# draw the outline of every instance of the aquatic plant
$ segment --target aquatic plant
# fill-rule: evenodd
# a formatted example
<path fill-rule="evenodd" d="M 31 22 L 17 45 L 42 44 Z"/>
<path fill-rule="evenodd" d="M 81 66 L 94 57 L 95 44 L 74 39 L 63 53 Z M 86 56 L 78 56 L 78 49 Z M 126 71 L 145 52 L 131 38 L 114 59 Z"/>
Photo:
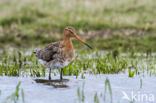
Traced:
<path fill-rule="evenodd" d="M 99 100 L 97 93 L 97 91 L 94 96 L 94 103 L 100 103 Z"/>
<path fill-rule="evenodd" d="M 100 98 L 103 98 L 102 100 L 104 100 L 101 102 L 105 102 L 106 100 L 106 95 L 109 95 L 107 93 L 107 89 L 108 89 L 110 97 L 110 103 L 113 103 L 113 98 L 111 86 L 110 82 L 108 78 L 106 78 L 104 85 L 104 93 L 102 93 L 101 92 L 100 97 L 99 96 L 97 92 L 96 91 L 93 97 L 94 99 L 93 98 L 94 102 L 95 103 L 100 103 L 100 99 L 101 100 Z M 84 82 L 81 89 L 79 88 L 77 88 L 77 92 L 78 102 L 81 103 L 85 103 L 85 99 L 84 86 Z"/>
<path fill-rule="evenodd" d="M 79 103 L 84 103 L 85 102 L 85 98 L 84 87 L 85 84 L 83 82 L 83 85 L 81 91 L 79 87 L 77 90 L 77 94 Z"/>
<path fill-rule="evenodd" d="M 144 54 L 146 53 L 134 53 L 132 56 L 130 52 L 122 54 L 123 53 L 118 52 L 117 56 L 116 53 L 114 55 L 114 51 L 110 52 L 104 52 L 92 51 L 84 52 L 80 51 L 76 51 L 80 55 L 77 55 L 73 62 L 67 66 L 63 68 L 63 75 L 65 75 L 72 76 L 72 75 L 76 76 L 76 79 L 81 74 L 81 78 L 85 78 L 85 74 L 114 74 L 126 72 L 127 72 L 128 69 L 128 75 L 129 77 L 133 77 L 135 75 L 140 75 L 146 73 L 149 75 L 156 75 L 156 71 L 155 62 L 156 58 L 155 56 L 151 57 Z M 0 56 L 0 75 L 3 76 L 23 76 L 42 77 L 46 76 L 46 68 L 41 64 L 40 63 L 32 52 L 26 53 L 27 50 L 21 50 L 23 49 L 17 50 L 13 49 L 13 50 L 8 52 L 7 50 L 4 50 Z M 61 71 L 54 70 L 56 71 L 51 71 L 55 74 L 59 74 L 57 73 Z"/>
<path fill-rule="evenodd" d="M 18 103 L 19 102 L 20 94 L 19 94 L 21 82 L 19 82 L 16 87 L 16 88 L 15 92 L 6 98 L 2 103 Z M 22 101 L 22 103 L 25 103 L 24 97 L 24 93 L 23 89 L 21 89 Z"/>
<path fill-rule="evenodd" d="M 113 103 L 113 99 L 111 86 L 110 82 L 108 78 L 107 77 L 105 81 L 105 85 L 104 98 L 104 102 L 106 99 L 107 88 L 109 91 L 111 103 Z"/>
<path fill-rule="evenodd" d="M 140 88 L 142 88 L 142 79 L 140 79 Z"/>
<path fill-rule="evenodd" d="M 132 71 L 130 67 L 129 69 L 129 77 L 131 77 L 131 79 L 134 75 L 135 71 Z"/>

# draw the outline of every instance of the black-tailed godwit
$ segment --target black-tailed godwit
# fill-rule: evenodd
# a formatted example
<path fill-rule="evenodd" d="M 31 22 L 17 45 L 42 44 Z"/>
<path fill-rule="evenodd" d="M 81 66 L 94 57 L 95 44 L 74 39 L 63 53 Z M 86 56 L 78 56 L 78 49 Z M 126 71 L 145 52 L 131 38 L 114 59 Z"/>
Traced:
<path fill-rule="evenodd" d="M 63 68 L 73 61 L 74 57 L 74 50 L 73 45 L 71 39 L 72 38 L 74 37 L 87 46 L 92 49 L 92 47 L 90 46 L 85 42 L 78 37 L 75 32 L 74 28 L 70 27 L 66 27 L 64 30 L 63 36 L 63 40 L 61 41 L 56 42 L 48 44 L 46 47 L 40 50 L 36 50 L 36 52 L 35 53 L 37 58 L 43 61 L 44 65 L 45 66 L 49 68 L 50 68 L 49 73 L 49 80 L 51 80 L 51 69 L 61 69 L 60 76 L 60 80 L 62 80 L 62 76 Z"/>

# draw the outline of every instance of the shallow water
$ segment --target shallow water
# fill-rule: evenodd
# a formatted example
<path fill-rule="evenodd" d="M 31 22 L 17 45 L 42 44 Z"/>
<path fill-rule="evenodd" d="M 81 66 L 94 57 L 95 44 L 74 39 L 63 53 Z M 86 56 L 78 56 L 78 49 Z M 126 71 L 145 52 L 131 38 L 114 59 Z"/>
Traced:
<path fill-rule="evenodd" d="M 137 64 L 137 72 L 135 73 L 140 73 L 131 78 L 128 77 L 128 69 L 124 69 L 124 71 L 119 74 L 113 74 L 115 75 L 110 74 L 108 75 L 96 74 L 98 75 L 89 74 L 91 69 L 86 70 L 84 74 L 85 79 L 81 79 L 81 75 L 77 78 L 77 80 L 75 76 L 64 76 L 64 80 L 62 81 L 58 80 L 59 76 L 57 70 L 52 73 L 53 74 L 58 75 L 56 76 L 52 76 L 53 81 L 52 79 L 51 81 L 47 80 L 48 79 L 44 77 L 36 78 L 30 77 L 30 73 L 29 69 L 25 74 L 25 72 L 19 77 L 14 77 L 0 76 L 0 103 L 3 103 L 4 100 L 13 93 L 15 92 L 16 86 L 20 81 L 21 83 L 20 88 L 23 88 L 24 91 L 25 103 L 83 103 L 83 101 L 79 102 L 78 89 L 79 88 L 81 92 L 84 91 L 84 103 L 95 103 L 94 101 L 96 93 L 98 97 L 99 103 L 111 103 L 110 93 L 107 86 L 107 90 L 106 94 L 105 93 L 105 89 L 106 85 L 105 82 L 106 78 L 108 78 L 110 82 L 112 93 L 112 103 L 130 103 L 134 98 L 135 102 L 133 103 L 156 103 L 156 80 L 155 73 L 156 75 L 155 69 L 150 66 L 156 67 L 155 62 L 155 53 L 152 54 L 152 57 L 148 58 L 146 58 L 146 54 L 138 54 L 140 53 L 136 54 L 138 58 L 132 58 L 128 57 L 129 62 L 134 61 L 138 61 Z M 101 51 L 97 53 L 95 52 L 94 52 L 90 55 L 82 55 L 78 55 L 77 58 L 80 59 L 83 57 L 90 59 L 94 58 L 98 58 L 98 56 L 102 56 L 103 57 L 106 52 Z M 31 55 L 32 51 L 31 49 L 30 51 L 23 53 L 23 55 Z M 21 95 L 21 91 L 19 91 L 20 98 L 18 102 L 19 103 L 23 103 L 22 100 Z M 127 54 L 122 53 L 120 58 L 125 58 Z M 136 68 L 131 67 L 132 63 L 130 63 L 129 67 L 135 72 Z M 45 76 L 48 77 L 48 70 L 45 71 Z M 27 61 L 26 64 L 30 64 L 33 62 L 31 61 Z M 105 94 L 106 95 L 106 99 L 104 101 L 104 96 Z M 93 63 L 93 68 L 95 67 L 96 68 Z M 1 50 L 0 53 L 2 53 Z M 1 60 L 0 63 L 1 65 Z M 84 90 L 83 88 L 84 85 Z M 81 95 L 82 97 L 82 92 Z"/>
<path fill-rule="evenodd" d="M 66 85 L 66 82 L 69 82 L 69 79 L 61 79 L 63 80 L 57 79 L 53 80 L 41 79 L 35 79 L 33 80 L 37 83 L 42 83 L 42 84 L 51 86 L 55 88 L 68 88 L 68 85 Z"/>
<path fill-rule="evenodd" d="M 67 88 L 56 88 L 50 85 L 46 85 L 42 82 L 43 83 L 38 83 L 34 81 L 39 78 L 21 77 L 0 77 L 0 88 L 1 92 L 0 99 L 0 103 L 8 96 L 12 94 L 15 90 L 16 85 L 21 81 L 21 86 L 19 87 L 24 89 L 25 99 L 25 103 L 78 103 L 77 89 L 80 88 L 81 91 L 84 84 L 84 87 L 85 103 L 94 103 L 94 97 L 95 93 L 97 93 L 100 103 L 103 103 L 103 99 L 105 87 L 105 81 L 107 77 L 110 81 L 112 92 L 113 99 L 113 103 L 130 103 L 130 101 L 132 100 L 125 99 L 123 97 L 125 92 L 127 94 L 130 99 L 132 98 L 132 93 L 136 95 L 137 98 L 135 103 L 155 103 L 156 101 L 156 81 L 155 76 L 150 77 L 148 76 L 140 77 L 142 76 L 134 76 L 133 78 L 129 78 L 127 74 L 117 74 L 113 75 L 85 75 L 85 79 L 81 79 L 81 77 L 75 78 L 77 77 L 71 76 L 64 76 L 65 80 L 66 79 L 70 81 L 64 81 L 60 83 L 67 86 Z M 111 101 L 109 92 L 107 89 L 106 96 L 106 103 L 110 103 L 110 101 Z M 150 95 L 151 95 L 155 96 L 153 101 L 149 101 Z M 139 98 L 143 95 L 145 95 L 149 98 L 143 98 L 143 102 L 140 98 L 140 101 Z M 53 76 L 54 80 L 60 77 L 58 76 Z M 140 80 L 142 80 L 142 88 L 140 84 Z M 46 78 L 45 78 L 41 78 L 39 79 L 46 80 Z M 21 99 L 20 101 L 19 99 L 19 103 L 22 103 Z"/>

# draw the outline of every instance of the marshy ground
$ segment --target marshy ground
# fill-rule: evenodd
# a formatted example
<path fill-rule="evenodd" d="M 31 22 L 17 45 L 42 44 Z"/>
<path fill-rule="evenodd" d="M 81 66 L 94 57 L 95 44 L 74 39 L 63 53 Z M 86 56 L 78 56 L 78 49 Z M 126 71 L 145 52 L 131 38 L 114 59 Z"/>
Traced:
<path fill-rule="evenodd" d="M 52 79 L 54 79 L 50 81 L 46 79 L 48 79 L 48 70 L 43 66 L 38 61 L 32 53 L 33 49 L 28 50 L 24 50 L 16 51 L 18 49 L 10 49 L 8 53 L 6 50 L 1 51 L 1 63 L 0 72 L 1 78 L 0 76 L 1 84 L 0 86 L 1 90 L 1 95 L 0 97 L 2 101 L 6 100 L 7 102 L 13 100 L 17 101 L 21 103 L 23 99 L 21 90 L 25 91 L 24 92 L 24 101 L 31 103 L 37 102 L 41 103 L 46 101 L 47 103 L 51 103 L 52 100 L 55 103 L 59 102 L 63 103 L 68 101 L 69 102 L 86 102 L 97 103 L 105 101 L 110 102 L 115 101 L 113 102 L 127 103 L 134 102 L 131 96 L 131 92 L 133 92 L 137 95 L 147 94 L 147 98 L 150 95 L 156 95 L 154 91 L 155 87 L 156 87 L 155 82 L 156 68 L 155 63 L 156 65 L 156 54 L 154 53 L 149 54 L 145 53 L 132 53 L 134 52 L 125 53 L 117 51 L 112 52 L 104 51 L 76 51 L 77 55 L 73 63 L 64 68 L 63 74 L 65 79 L 62 81 L 58 80 L 59 78 L 59 71 L 57 70 L 52 71 Z M 122 98 L 123 94 L 123 91 L 126 92 L 130 99 L 131 100 L 124 99 Z M 141 102 L 137 99 L 142 97 L 138 97 L 137 96 L 136 103 L 143 103 L 143 101 L 151 101 L 145 98 Z M 16 98 L 10 99 L 14 95 L 15 88 L 17 89 L 15 93 L 17 92 Z M 18 90 L 16 85 L 20 82 L 21 84 Z M 45 96 L 47 98 L 41 98 Z M 59 98 L 65 98 L 63 100 Z"/>
<path fill-rule="evenodd" d="M 155 0 L 101 0 L 77 0 L 79 1 L 71 0 L 46 0 L 42 1 L 34 0 L 1 0 L 0 3 L 0 103 L 54 103 L 104 103 L 102 102 L 111 103 L 155 103 L 156 99 L 155 85 L 156 79 L 155 80 L 156 72 L 156 32 L 156 5 Z M 76 30 L 78 35 L 95 49 L 90 50 L 77 41 L 75 39 L 73 42 L 76 54 L 75 59 L 72 63 L 65 67 L 63 73 L 64 77 L 64 81 L 59 81 L 59 70 L 52 70 L 52 81 L 48 81 L 48 71 L 36 58 L 32 52 L 37 48 L 42 48 L 47 44 L 62 39 L 63 29 L 67 26 L 73 26 Z M 133 92 L 138 96 L 137 99 L 133 100 L 131 93 Z M 123 92 L 127 93 L 129 100 L 123 98 Z M 147 98 L 140 99 L 145 94 Z M 149 96 L 154 95 L 154 101 L 152 97 Z"/>

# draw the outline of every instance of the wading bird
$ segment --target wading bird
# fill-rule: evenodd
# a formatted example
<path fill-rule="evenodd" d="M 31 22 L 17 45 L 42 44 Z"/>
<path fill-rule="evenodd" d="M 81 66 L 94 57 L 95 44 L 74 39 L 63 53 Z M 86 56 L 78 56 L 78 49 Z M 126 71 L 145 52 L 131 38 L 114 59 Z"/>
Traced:
<path fill-rule="evenodd" d="M 60 76 L 60 80 L 62 80 L 62 76 L 63 68 L 73 61 L 74 57 L 74 50 L 73 45 L 71 39 L 72 38 L 74 37 L 81 42 L 87 46 L 91 49 L 93 48 L 90 46 L 85 42 L 79 38 L 75 32 L 75 29 L 71 27 L 66 27 L 64 30 L 63 36 L 63 40 L 61 41 L 48 44 L 46 47 L 40 50 L 37 50 L 36 48 L 35 54 L 37 58 L 43 62 L 44 66 L 49 68 L 49 80 L 51 80 L 51 69 L 61 69 Z"/>

